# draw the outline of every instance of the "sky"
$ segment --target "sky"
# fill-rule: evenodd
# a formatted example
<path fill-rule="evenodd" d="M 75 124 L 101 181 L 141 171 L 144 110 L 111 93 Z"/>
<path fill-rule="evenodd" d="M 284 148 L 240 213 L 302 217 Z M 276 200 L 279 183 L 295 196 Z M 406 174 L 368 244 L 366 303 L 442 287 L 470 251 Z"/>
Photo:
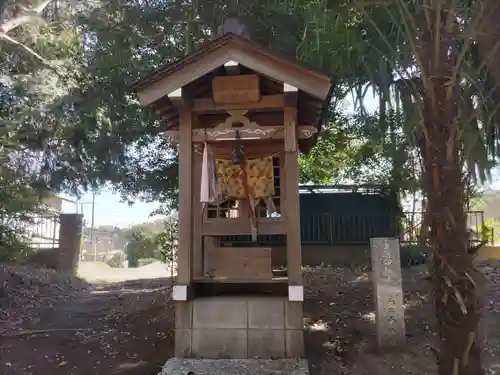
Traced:
<path fill-rule="evenodd" d="M 138 202 L 130 206 L 126 203 L 121 202 L 120 196 L 108 189 L 103 189 L 95 196 L 94 215 L 95 226 L 110 225 L 124 228 L 135 224 L 139 224 L 154 219 L 149 217 L 150 213 L 160 206 L 158 203 L 150 203 Z M 90 226 L 92 214 L 92 193 L 90 192 L 81 197 L 80 203 L 83 203 L 83 213 L 86 224 Z M 76 203 L 63 202 L 62 211 L 68 213 L 77 212 Z M 76 202 L 76 197 L 64 196 L 66 198 Z M 81 212 L 81 206 L 79 203 L 78 212 Z"/>

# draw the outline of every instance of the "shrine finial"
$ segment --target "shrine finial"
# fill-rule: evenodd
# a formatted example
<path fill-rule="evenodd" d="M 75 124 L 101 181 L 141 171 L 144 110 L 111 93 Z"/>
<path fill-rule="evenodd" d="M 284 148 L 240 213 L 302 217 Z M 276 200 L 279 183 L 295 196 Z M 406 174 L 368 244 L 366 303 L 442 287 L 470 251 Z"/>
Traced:
<path fill-rule="evenodd" d="M 221 36 L 227 33 L 232 33 L 248 39 L 250 38 L 250 33 L 248 27 L 244 24 L 237 18 L 228 18 L 219 26 L 217 32 L 218 36 Z"/>

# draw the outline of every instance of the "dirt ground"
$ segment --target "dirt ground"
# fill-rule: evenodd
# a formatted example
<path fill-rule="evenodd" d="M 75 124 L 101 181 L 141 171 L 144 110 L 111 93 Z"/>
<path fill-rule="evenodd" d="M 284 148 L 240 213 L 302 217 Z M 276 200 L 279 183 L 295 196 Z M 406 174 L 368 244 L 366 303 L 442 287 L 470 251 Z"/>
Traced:
<path fill-rule="evenodd" d="M 156 375 L 173 352 L 173 308 L 170 299 L 170 278 L 146 279 L 112 283 L 98 282 L 88 283 L 80 280 L 68 279 L 49 271 L 34 270 L 28 266 L 0 265 L 0 331 L 0 375 Z M 390 371 L 392 375 L 415 374 L 435 374 L 435 336 L 432 331 L 432 311 L 427 300 L 430 285 L 424 279 L 424 269 L 416 268 L 404 271 L 404 281 L 408 344 L 396 352 L 379 353 L 374 350 L 375 329 L 371 285 L 368 274 L 345 268 L 319 268 L 305 270 L 306 294 L 305 312 L 309 324 L 305 338 L 312 375 L 385 375 Z M 499 262 L 482 266 L 489 281 L 485 320 L 489 325 L 488 347 L 484 357 L 491 374 L 500 373 L 500 266 Z"/>

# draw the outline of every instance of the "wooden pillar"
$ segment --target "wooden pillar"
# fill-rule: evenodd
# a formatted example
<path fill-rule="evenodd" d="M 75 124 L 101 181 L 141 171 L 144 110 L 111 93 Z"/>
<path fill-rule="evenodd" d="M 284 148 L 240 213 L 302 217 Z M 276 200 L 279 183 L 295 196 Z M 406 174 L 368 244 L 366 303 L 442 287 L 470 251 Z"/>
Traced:
<path fill-rule="evenodd" d="M 214 254 L 211 250 L 217 247 L 219 247 L 219 239 L 218 237 L 210 236 L 204 236 L 202 240 L 203 246 L 202 256 L 203 262 L 202 271 L 203 269 L 203 276 L 207 276 L 211 275 L 209 254 Z"/>
<path fill-rule="evenodd" d="M 193 154 L 192 133 L 192 115 L 187 107 L 180 107 L 179 112 L 180 117 L 179 126 L 180 139 L 179 142 L 179 212 L 178 267 L 177 284 L 182 285 L 190 285 L 191 281 L 192 243 L 192 226 L 193 222 L 192 195 L 193 186 L 192 185 L 192 158 Z"/>
<path fill-rule="evenodd" d="M 285 180 L 285 202 L 284 209 L 286 221 L 286 249 L 287 259 L 288 281 L 290 286 L 302 286 L 302 264 L 301 243 L 300 220 L 299 189 L 298 154 L 297 136 L 296 132 L 297 126 L 297 89 L 285 84 L 286 105 L 284 109 L 285 137 L 285 142 L 284 163 L 285 171 L 284 176 Z M 288 296 L 291 298 L 291 291 Z M 299 297 L 292 299 L 301 299 Z"/>
<path fill-rule="evenodd" d="M 202 206 L 200 202 L 201 177 L 202 163 L 202 157 L 201 150 L 197 150 L 193 147 L 193 162 L 192 175 L 193 189 L 192 193 L 193 203 L 193 213 L 192 217 L 193 221 L 192 241 L 192 277 L 199 277 L 203 276 L 203 272 L 202 235 L 202 227 L 203 217 Z"/>

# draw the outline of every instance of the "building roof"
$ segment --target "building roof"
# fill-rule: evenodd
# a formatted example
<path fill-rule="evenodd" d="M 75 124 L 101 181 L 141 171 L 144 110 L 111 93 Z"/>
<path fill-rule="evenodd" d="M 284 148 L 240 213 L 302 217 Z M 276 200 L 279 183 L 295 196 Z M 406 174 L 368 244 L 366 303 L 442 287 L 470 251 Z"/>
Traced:
<path fill-rule="evenodd" d="M 169 64 L 153 72 L 146 75 L 134 83 L 133 87 L 138 92 L 145 88 L 188 68 L 192 64 L 199 63 L 211 53 L 225 49 L 227 50 L 227 55 L 225 55 L 219 65 L 214 65 L 219 61 L 212 61 L 208 62 L 193 74 L 185 79 L 184 85 L 195 80 L 228 61 L 235 61 L 249 68 L 265 75 L 265 72 L 260 72 L 258 68 L 270 60 L 274 60 L 274 63 L 283 63 L 296 69 L 308 74 L 309 79 L 318 79 L 330 87 L 325 90 L 311 89 L 310 85 L 304 82 L 286 82 L 295 86 L 300 90 L 307 92 L 312 95 L 316 94 L 318 99 L 327 100 L 335 80 L 334 76 L 329 73 L 301 62 L 295 58 L 285 57 L 278 54 L 248 39 L 232 33 L 227 33 L 205 44 L 200 48 L 192 53 Z M 259 57 L 265 60 L 248 59 L 250 53 L 255 57 Z M 165 95 L 181 87 L 167 85 L 173 88 L 170 92 L 165 93 Z M 273 76 L 272 79 L 279 79 L 279 77 Z M 279 75 L 282 76 L 287 74 L 285 72 Z"/>
<path fill-rule="evenodd" d="M 299 125 L 314 125 L 319 129 L 324 119 L 333 91 L 335 79 L 332 75 L 303 63 L 294 58 L 283 57 L 258 44 L 243 37 L 232 33 L 227 33 L 207 43 L 192 53 L 171 63 L 156 71 L 145 76 L 136 82 L 133 86 L 142 105 L 151 107 L 162 116 L 167 129 L 177 129 L 179 124 L 178 112 L 168 95 L 180 89 L 189 93 L 191 97 L 200 97 L 211 95 L 211 81 L 215 76 L 225 74 L 224 64 L 230 61 L 238 63 L 242 68 L 242 74 L 258 74 L 262 77 L 261 82 L 262 89 L 270 94 L 276 94 L 283 93 L 283 83 L 298 88 L 298 119 Z M 315 138 L 308 141 L 309 147 L 314 143 Z"/>

